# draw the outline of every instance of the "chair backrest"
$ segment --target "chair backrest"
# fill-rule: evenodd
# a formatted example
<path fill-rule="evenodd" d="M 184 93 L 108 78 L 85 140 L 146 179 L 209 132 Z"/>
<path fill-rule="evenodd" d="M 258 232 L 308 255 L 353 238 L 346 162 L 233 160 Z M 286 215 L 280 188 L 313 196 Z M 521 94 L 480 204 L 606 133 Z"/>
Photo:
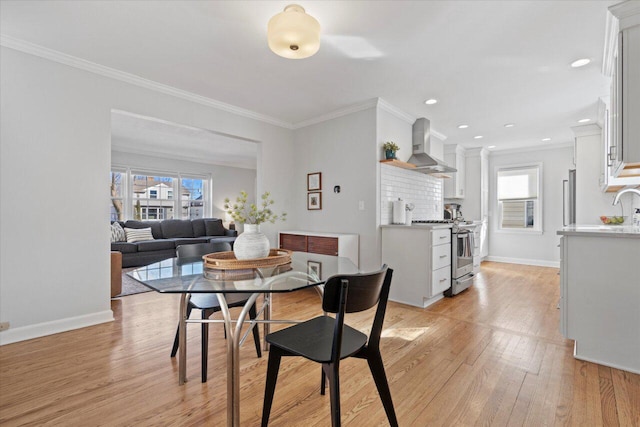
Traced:
<path fill-rule="evenodd" d="M 340 348 L 342 324 L 344 320 L 344 313 L 351 313 L 363 311 L 377 305 L 376 313 L 373 321 L 373 325 L 369 335 L 368 346 L 372 348 L 378 348 L 384 320 L 393 270 L 384 265 L 379 271 L 361 274 L 332 276 L 326 283 L 324 287 L 323 304 L 322 304 L 324 312 L 337 313 L 337 332 L 334 338 L 332 354 L 340 354 Z M 344 312 L 340 306 L 344 304 Z"/>
<path fill-rule="evenodd" d="M 177 258 L 195 258 L 200 257 L 207 254 L 217 252 L 230 251 L 231 247 L 230 243 L 226 242 L 210 242 L 208 243 L 199 243 L 193 244 L 181 245 L 176 248 L 176 252 Z"/>
<path fill-rule="evenodd" d="M 347 313 L 352 313 L 366 310 L 376 305 L 379 301 L 384 281 L 388 268 L 385 264 L 380 270 L 370 273 L 366 273 L 346 275 L 337 275 L 329 278 L 324 287 L 323 304 L 323 311 L 333 313 L 337 313 L 340 308 L 339 304 L 340 285 L 343 280 L 348 280 L 348 296 L 345 311 Z"/>

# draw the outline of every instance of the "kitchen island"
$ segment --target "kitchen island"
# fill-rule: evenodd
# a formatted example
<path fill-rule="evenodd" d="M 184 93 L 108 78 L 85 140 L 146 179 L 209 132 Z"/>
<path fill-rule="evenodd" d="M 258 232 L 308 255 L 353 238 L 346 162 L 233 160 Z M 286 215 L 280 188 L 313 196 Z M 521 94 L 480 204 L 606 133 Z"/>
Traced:
<path fill-rule="evenodd" d="M 640 374 L 640 229 L 626 226 L 571 225 L 557 232 L 561 237 L 561 272 L 560 329 L 564 337 L 575 340 L 574 354 L 576 358 Z"/>

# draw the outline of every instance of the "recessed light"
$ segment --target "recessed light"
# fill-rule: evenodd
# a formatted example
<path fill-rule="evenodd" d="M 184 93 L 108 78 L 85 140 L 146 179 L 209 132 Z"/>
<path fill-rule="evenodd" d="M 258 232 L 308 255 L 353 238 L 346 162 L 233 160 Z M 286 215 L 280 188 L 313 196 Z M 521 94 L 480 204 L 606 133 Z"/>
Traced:
<path fill-rule="evenodd" d="M 590 63 L 591 61 L 590 59 L 586 58 L 582 58 L 577 60 L 576 60 L 571 63 L 571 67 L 576 68 L 578 68 L 586 65 Z"/>
<path fill-rule="evenodd" d="M 585 123 L 591 121 L 591 119 L 587 118 L 582 119 L 578 120 L 579 123 Z"/>
<path fill-rule="evenodd" d="M 496 148 L 496 145 L 491 145 L 486 148 L 493 149 L 491 148 Z"/>
<path fill-rule="evenodd" d="M 481 139 L 484 137 L 481 135 L 477 135 L 472 138 L 476 139 Z"/>
<path fill-rule="evenodd" d="M 428 105 L 432 105 L 437 103 L 438 101 L 438 100 L 431 98 L 433 99 L 429 99 L 425 101 L 425 104 Z"/>
<path fill-rule="evenodd" d="M 506 128 L 510 128 L 516 126 L 512 123 L 508 123 L 503 126 Z"/>
<path fill-rule="evenodd" d="M 551 138 L 546 137 L 548 138 L 543 138 L 542 141 L 544 142 L 551 141 Z"/>
<path fill-rule="evenodd" d="M 461 129 L 465 129 L 469 127 L 469 125 L 465 124 L 462 124 L 458 125 L 458 128 Z"/>

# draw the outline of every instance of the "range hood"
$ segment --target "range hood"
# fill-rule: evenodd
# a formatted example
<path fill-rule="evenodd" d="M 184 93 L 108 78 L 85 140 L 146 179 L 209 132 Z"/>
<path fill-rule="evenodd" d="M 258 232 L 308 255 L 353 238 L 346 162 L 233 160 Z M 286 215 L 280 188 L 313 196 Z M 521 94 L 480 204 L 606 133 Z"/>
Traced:
<path fill-rule="evenodd" d="M 412 151 L 413 153 L 407 162 L 416 166 L 415 170 L 422 173 L 429 174 L 448 172 L 456 172 L 457 170 L 445 164 L 444 162 L 429 155 L 430 143 L 430 121 L 425 118 L 418 118 L 413 125 Z"/>

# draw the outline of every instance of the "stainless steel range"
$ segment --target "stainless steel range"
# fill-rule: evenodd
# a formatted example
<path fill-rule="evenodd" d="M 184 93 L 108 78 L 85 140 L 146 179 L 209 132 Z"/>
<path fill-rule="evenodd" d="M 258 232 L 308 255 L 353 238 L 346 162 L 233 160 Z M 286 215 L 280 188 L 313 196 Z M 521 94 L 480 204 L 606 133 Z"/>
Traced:
<path fill-rule="evenodd" d="M 451 288 L 443 293 L 449 297 L 456 295 L 469 287 L 473 282 L 474 275 L 473 270 L 474 229 L 476 225 L 470 224 L 463 224 L 456 222 L 452 228 L 452 236 L 451 240 L 452 256 Z"/>

